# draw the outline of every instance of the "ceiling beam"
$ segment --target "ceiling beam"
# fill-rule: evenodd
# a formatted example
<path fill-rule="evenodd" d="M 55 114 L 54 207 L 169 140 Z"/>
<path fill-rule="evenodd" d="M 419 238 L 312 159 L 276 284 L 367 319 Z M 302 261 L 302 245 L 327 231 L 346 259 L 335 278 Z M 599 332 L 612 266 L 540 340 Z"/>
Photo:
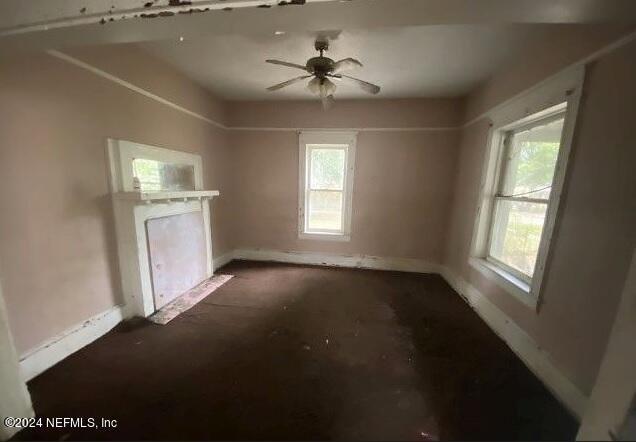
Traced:
<path fill-rule="evenodd" d="M 101 44 L 184 38 L 194 38 L 225 34 L 270 34 L 279 29 L 289 32 L 420 25 L 538 23 L 607 23 L 636 24 L 636 1 L 629 0 L 351 0 L 203 0 L 188 2 L 175 0 L 39 0 L 0 0 L 0 52 L 30 49 L 53 49 L 82 44 Z"/>
<path fill-rule="evenodd" d="M 4 36 L 91 24 L 102 24 L 127 19 L 166 18 L 181 14 L 189 14 L 218 11 L 228 12 L 236 9 L 249 8 L 269 9 L 274 7 L 299 6 L 313 3 L 334 2 L 339 0 L 179 0 L 31 0 L 27 2 L 23 0 L 4 0 L 0 7 L 0 36 Z"/>

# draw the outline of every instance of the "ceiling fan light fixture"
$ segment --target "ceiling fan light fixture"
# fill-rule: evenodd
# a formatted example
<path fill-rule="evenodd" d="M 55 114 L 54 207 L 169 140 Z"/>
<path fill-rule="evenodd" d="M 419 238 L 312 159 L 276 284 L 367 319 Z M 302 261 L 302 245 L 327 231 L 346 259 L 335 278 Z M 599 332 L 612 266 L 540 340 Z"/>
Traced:
<path fill-rule="evenodd" d="M 317 77 L 313 77 L 309 82 L 307 86 L 307 88 L 311 93 L 315 95 L 319 95 L 320 93 L 320 79 Z"/>
<path fill-rule="evenodd" d="M 315 95 L 322 97 L 326 97 L 334 94 L 336 90 L 336 86 L 333 82 L 326 78 L 314 77 L 307 85 L 308 90 Z"/>
<path fill-rule="evenodd" d="M 331 79 L 342 81 L 353 82 L 360 88 L 367 93 L 375 95 L 379 93 L 381 89 L 379 86 L 342 73 L 357 69 L 363 67 L 362 63 L 353 58 L 347 58 L 337 61 L 325 56 L 323 53 L 329 49 L 329 41 L 321 38 L 315 41 L 315 49 L 320 52 L 319 56 L 310 58 L 304 65 L 279 60 L 271 59 L 266 60 L 267 63 L 298 69 L 303 71 L 307 74 L 267 88 L 270 91 L 275 91 L 308 78 L 313 77 L 307 84 L 307 89 L 313 94 L 321 98 L 325 111 L 332 106 L 334 101 L 333 96 L 337 89 L 336 85 Z"/>
<path fill-rule="evenodd" d="M 334 94 L 336 90 L 336 86 L 333 82 L 328 79 L 324 78 L 320 83 L 320 96 L 322 97 L 326 97 Z"/>

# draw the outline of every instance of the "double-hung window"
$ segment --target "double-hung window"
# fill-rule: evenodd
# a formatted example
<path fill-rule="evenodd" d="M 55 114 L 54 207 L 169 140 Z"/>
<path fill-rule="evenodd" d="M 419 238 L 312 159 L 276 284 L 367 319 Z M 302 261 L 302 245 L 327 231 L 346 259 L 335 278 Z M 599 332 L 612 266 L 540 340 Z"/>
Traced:
<path fill-rule="evenodd" d="M 552 237 L 557 218 L 582 87 L 584 69 L 568 71 L 488 113 L 491 126 L 481 185 L 479 209 L 476 216 L 469 262 L 474 269 L 531 308 L 538 308 L 549 256 Z"/>
<path fill-rule="evenodd" d="M 350 236 L 354 163 L 355 155 L 356 134 L 340 132 L 302 132 L 299 137 L 300 151 L 299 173 L 300 177 L 299 202 L 299 237 L 305 239 L 318 239 L 349 240 Z"/>
<path fill-rule="evenodd" d="M 493 213 L 491 219 L 487 260 L 507 271 L 530 285 L 534 273 L 547 213 L 561 141 L 565 117 L 565 109 L 545 118 L 541 118 L 509 129 L 503 132 L 502 157 L 500 161 L 497 191 L 494 196 Z"/>

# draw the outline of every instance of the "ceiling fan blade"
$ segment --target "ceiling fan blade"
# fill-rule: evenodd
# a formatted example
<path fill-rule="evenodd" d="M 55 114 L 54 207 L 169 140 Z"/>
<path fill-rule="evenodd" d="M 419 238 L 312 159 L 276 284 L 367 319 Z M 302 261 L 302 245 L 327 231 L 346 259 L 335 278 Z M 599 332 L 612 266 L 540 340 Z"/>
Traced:
<path fill-rule="evenodd" d="M 367 92 L 374 95 L 379 93 L 381 89 L 379 86 L 373 84 L 353 77 L 346 75 L 341 74 L 341 77 L 344 78 L 351 80 L 357 83 L 360 88 L 366 92 Z"/>
<path fill-rule="evenodd" d="M 268 59 L 266 62 L 271 64 L 284 66 L 288 67 L 297 68 L 302 70 L 307 71 L 307 67 L 299 64 L 288 62 L 277 60 Z"/>
<path fill-rule="evenodd" d="M 268 91 L 275 91 L 281 89 L 285 87 L 303 80 L 311 77 L 311 75 L 306 75 L 304 76 L 300 76 L 275 85 L 267 88 Z"/>
<path fill-rule="evenodd" d="M 333 95 L 329 95 L 322 98 L 322 102 L 323 110 L 327 111 L 330 110 L 333 106 L 335 102 L 334 96 Z"/>
<path fill-rule="evenodd" d="M 335 63 L 332 73 L 336 74 L 340 73 L 354 70 L 363 66 L 361 62 L 355 59 L 351 58 L 346 58 Z"/>

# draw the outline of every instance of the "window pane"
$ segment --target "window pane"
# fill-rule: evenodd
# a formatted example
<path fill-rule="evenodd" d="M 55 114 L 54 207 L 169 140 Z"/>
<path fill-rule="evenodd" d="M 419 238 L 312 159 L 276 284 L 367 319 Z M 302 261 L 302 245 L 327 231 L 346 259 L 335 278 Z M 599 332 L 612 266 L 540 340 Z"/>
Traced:
<path fill-rule="evenodd" d="M 328 230 L 341 231 L 342 227 L 342 200 L 343 194 L 340 192 L 316 191 L 310 191 L 309 200 L 308 230 Z"/>
<path fill-rule="evenodd" d="M 194 166 L 190 165 L 169 164 L 154 160 L 137 158 L 133 160 L 133 170 L 134 176 L 138 178 L 143 192 L 169 191 L 195 190 Z"/>
<path fill-rule="evenodd" d="M 495 209 L 492 235 L 490 249 L 490 255 L 500 261 L 530 277 L 533 275 L 546 213 L 547 204 L 522 202 L 503 200 L 497 200 Z"/>
<path fill-rule="evenodd" d="M 311 168 L 310 172 L 311 178 L 311 189 L 330 190 L 344 190 L 344 185 L 345 149 L 311 148 Z"/>
<path fill-rule="evenodd" d="M 510 143 L 508 162 L 505 171 L 506 175 L 502 191 L 503 195 L 509 196 L 522 194 L 527 197 L 549 199 L 563 126 L 564 119 L 560 118 L 513 134 Z"/>

